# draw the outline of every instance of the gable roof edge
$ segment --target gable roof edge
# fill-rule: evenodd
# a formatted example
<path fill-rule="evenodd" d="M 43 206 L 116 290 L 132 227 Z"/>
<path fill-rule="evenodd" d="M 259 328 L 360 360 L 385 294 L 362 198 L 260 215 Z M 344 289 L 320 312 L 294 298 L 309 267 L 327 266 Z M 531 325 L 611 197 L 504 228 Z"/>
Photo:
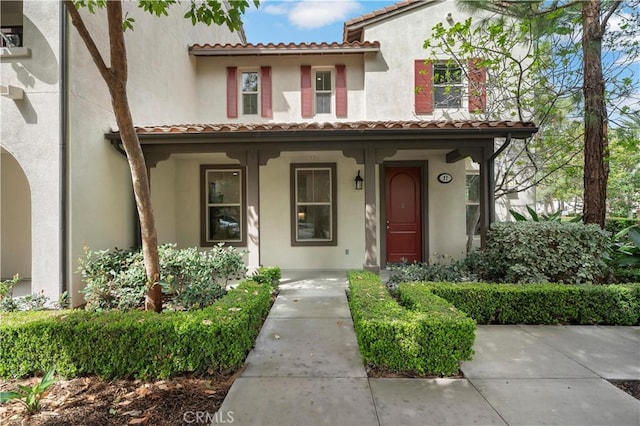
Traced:
<path fill-rule="evenodd" d="M 363 42 L 363 30 L 366 26 L 389 19 L 397 15 L 411 11 L 415 9 L 441 2 L 442 0 L 404 0 L 390 6 L 370 12 L 345 22 L 343 28 L 343 39 L 345 42 L 358 40 Z"/>

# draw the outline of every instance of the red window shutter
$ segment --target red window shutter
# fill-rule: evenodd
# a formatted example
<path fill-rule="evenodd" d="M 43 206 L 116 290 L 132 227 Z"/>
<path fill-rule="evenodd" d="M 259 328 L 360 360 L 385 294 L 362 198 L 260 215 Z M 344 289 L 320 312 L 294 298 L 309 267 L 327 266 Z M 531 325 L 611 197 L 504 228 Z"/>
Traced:
<path fill-rule="evenodd" d="M 313 94 L 311 74 L 311 66 L 307 65 L 303 65 L 301 68 L 301 114 L 303 118 L 308 118 L 313 116 Z"/>
<path fill-rule="evenodd" d="M 468 63 L 468 68 L 469 84 L 468 88 L 469 92 L 469 104 L 468 106 L 469 112 L 484 112 L 486 105 L 486 68 L 478 66 L 480 59 L 470 59 Z"/>
<path fill-rule="evenodd" d="M 335 93 L 336 101 L 336 117 L 347 117 L 347 92 L 346 73 L 346 69 L 345 65 L 336 65 Z"/>
<path fill-rule="evenodd" d="M 432 91 L 433 79 L 433 64 L 430 62 L 426 62 L 423 60 L 415 60 L 414 65 L 414 70 L 415 110 L 416 114 L 428 114 L 433 112 L 433 95 Z"/>
<path fill-rule="evenodd" d="M 267 118 L 273 118 L 272 103 L 272 93 L 271 70 L 271 66 L 262 66 L 261 69 L 261 116 Z"/>
<path fill-rule="evenodd" d="M 238 118 L 238 98 L 237 71 L 237 67 L 227 67 L 227 118 Z"/>

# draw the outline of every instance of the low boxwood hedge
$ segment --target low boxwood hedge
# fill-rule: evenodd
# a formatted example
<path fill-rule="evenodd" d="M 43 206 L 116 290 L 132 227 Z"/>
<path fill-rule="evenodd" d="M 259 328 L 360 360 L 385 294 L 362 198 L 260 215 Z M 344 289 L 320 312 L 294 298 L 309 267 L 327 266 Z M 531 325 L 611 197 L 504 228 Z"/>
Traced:
<path fill-rule="evenodd" d="M 0 313 L 0 378 L 14 378 L 37 374 L 56 366 L 56 372 L 64 376 L 95 374 L 105 379 L 120 378 L 165 378 L 182 373 L 202 373 L 239 368 L 253 344 L 270 306 L 270 285 L 245 281 L 206 309 L 183 312 L 167 312 L 160 314 L 141 311 L 123 312 L 119 311 L 91 312 L 80 310 Z"/>
<path fill-rule="evenodd" d="M 457 375 L 460 361 L 471 359 L 473 342 L 475 338 L 475 322 L 443 299 L 429 294 L 407 308 L 400 305 L 391 297 L 378 276 L 372 273 L 363 271 L 352 271 L 349 275 L 350 305 L 360 350 L 363 360 L 368 365 L 392 371 L 412 371 L 425 375 Z"/>
<path fill-rule="evenodd" d="M 434 294 L 448 301 L 480 324 L 571 324 L 636 325 L 640 324 L 640 284 L 607 285 L 514 284 L 462 283 L 414 283 L 400 285 L 399 290 L 400 298 L 413 299 L 417 293 Z"/>

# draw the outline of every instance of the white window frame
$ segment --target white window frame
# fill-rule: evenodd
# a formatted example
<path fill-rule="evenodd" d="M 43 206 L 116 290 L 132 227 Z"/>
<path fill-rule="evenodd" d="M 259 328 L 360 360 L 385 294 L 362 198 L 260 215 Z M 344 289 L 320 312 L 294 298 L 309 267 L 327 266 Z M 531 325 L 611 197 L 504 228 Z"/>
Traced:
<path fill-rule="evenodd" d="M 261 79 L 260 70 L 258 69 L 248 68 L 250 69 L 239 69 L 239 86 L 240 108 L 241 115 L 243 116 L 260 117 L 261 111 L 261 96 L 260 91 Z M 256 91 L 244 91 L 243 76 L 246 73 L 257 73 L 257 84 Z M 245 113 L 245 107 L 244 94 L 249 95 L 256 95 L 256 113 Z"/>
<path fill-rule="evenodd" d="M 478 209 L 480 209 L 480 186 L 479 177 L 480 175 L 479 170 L 473 169 L 467 169 L 465 173 L 465 224 L 468 224 L 466 219 L 467 215 L 467 210 L 469 206 L 477 206 Z M 467 182 L 468 176 L 478 176 L 478 201 L 471 201 L 468 196 Z M 480 230 L 478 226 L 476 233 L 475 231 L 473 237 L 475 238 L 480 236 Z M 467 229 L 465 229 L 465 234 L 467 234 Z M 467 228 L 467 226 L 464 227 Z"/>
<path fill-rule="evenodd" d="M 433 66 L 433 106 L 437 109 L 459 109 L 463 108 L 465 97 L 464 95 L 465 91 L 465 79 L 462 67 L 457 63 L 453 61 L 446 62 L 436 62 Z M 440 67 L 445 67 L 449 69 L 458 69 L 460 72 L 460 81 L 453 84 L 449 82 L 438 82 L 436 79 L 436 70 Z M 451 91 L 455 90 L 459 90 L 460 95 L 458 99 L 459 101 L 459 105 L 454 106 L 438 104 L 436 97 L 436 93 L 437 89 L 443 89 L 446 94 L 447 88 L 450 88 L 450 93 L 446 95 L 451 97 Z"/>
<path fill-rule="evenodd" d="M 332 67 L 321 67 L 312 69 L 313 81 L 313 106 L 315 115 L 326 116 L 331 116 L 335 115 L 335 69 Z M 316 89 L 316 83 L 318 78 L 317 74 L 320 72 L 328 72 L 330 76 L 330 86 L 331 86 L 329 90 L 322 90 L 320 91 Z M 329 112 L 318 112 L 317 104 L 318 94 L 329 94 L 330 101 L 329 102 Z"/>

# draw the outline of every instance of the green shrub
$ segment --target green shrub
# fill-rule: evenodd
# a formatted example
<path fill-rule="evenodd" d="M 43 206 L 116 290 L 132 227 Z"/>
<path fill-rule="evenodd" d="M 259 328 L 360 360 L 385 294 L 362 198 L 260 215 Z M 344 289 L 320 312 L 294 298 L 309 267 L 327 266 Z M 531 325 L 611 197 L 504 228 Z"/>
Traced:
<path fill-rule="evenodd" d="M 377 275 L 363 271 L 354 271 L 349 273 L 349 301 L 361 355 L 366 364 L 393 371 L 414 371 L 420 374 L 445 375 L 458 374 L 459 361 L 471 359 L 475 327 L 474 321 L 458 311 L 442 299 L 435 297 L 427 297 L 421 301 L 420 310 L 412 310 L 402 307 L 390 296 Z"/>
<path fill-rule="evenodd" d="M 164 293 L 171 297 L 171 303 L 185 309 L 200 308 L 209 305 L 225 293 L 229 280 L 244 277 L 246 270 L 242 258 L 242 253 L 232 247 L 226 248 L 219 245 L 207 251 L 199 252 L 197 248 L 177 249 L 175 245 L 167 244 L 159 247 L 161 278 Z M 134 309 L 143 305 L 147 289 L 145 270 L 141 250 L 126 250 L 116 249 L 93 252 L 86 249 L 86 256 L 80 259 L 79 271 L 86 286 L 82 291 L 87 302 L 87 309 L 94 310 L 119 309 L 123 310 Z"/>
<path fill-rule="evenodd" d="M 486 269 L 484 279 L 495 282 L 535 283 L 544 282 L 571 283 L 601 283 L 606 275 L 607 268 L 604 261 L 609 242 L 609 234 L 595 225 L 586 225 L 578 223 L 555 222 L 551 221 L 535 222 L 494 223 L 488 234 L 484 265 Z"/>
<path fill-rule="evenodd" d="M 389 277 L 387 283 L 389 290 L 393 291 L 401 282 L 415 282 L 436 281 L 457 282 L 473 280 L 473 277 L 468 268 L 464 260 L 447 259 L 442 255 L 432 262 L 419 262 L 409 263 L 405 261 L 399 264 L 393 264 L 389 265 Z"/>
<path fill-rule="evenodd" d="M 613 217 L 605 218 L 605 225 L 604 229 L 609 232 L 613 235 L 617 234 L 623 230 L 634 225 L 640 225 L 640 218 L 629 218 Z"/>
<path fill-rule="evenodd" d="M 0 377 L 21 377 L 41 373 L 54 364 L 59 374 L 66 376 L 94 374 L 106 379 L 131 377 L 144 379 L 165 378 L 183 373 L 202 373 L 240 368 L 253 343 L 270 306 L 270 287 L 248 281 L 242 283 L 210 306 L 204 309 L 185 312 L 169 312 L 160 314 L 142 311 L 118 311 L 96 312 L 77 310 L 0 313 Z"/>
<path fill-rule="evenodd" d="M 514 284 L 463 283 L 422 283 L 422 288 L 448 301 L 480 324 L 587 324 L 636 325 L 640 324 L 640 284 L 609 285 Z"/>
<path fill-rule="evenodd" d="M 278 289 L 281 276 L 281 269 L 278 267 L 261 267 L 253 273 L 251 277 L 252 280 L 259 283 L 269 284 L 274 290 Z"/>

